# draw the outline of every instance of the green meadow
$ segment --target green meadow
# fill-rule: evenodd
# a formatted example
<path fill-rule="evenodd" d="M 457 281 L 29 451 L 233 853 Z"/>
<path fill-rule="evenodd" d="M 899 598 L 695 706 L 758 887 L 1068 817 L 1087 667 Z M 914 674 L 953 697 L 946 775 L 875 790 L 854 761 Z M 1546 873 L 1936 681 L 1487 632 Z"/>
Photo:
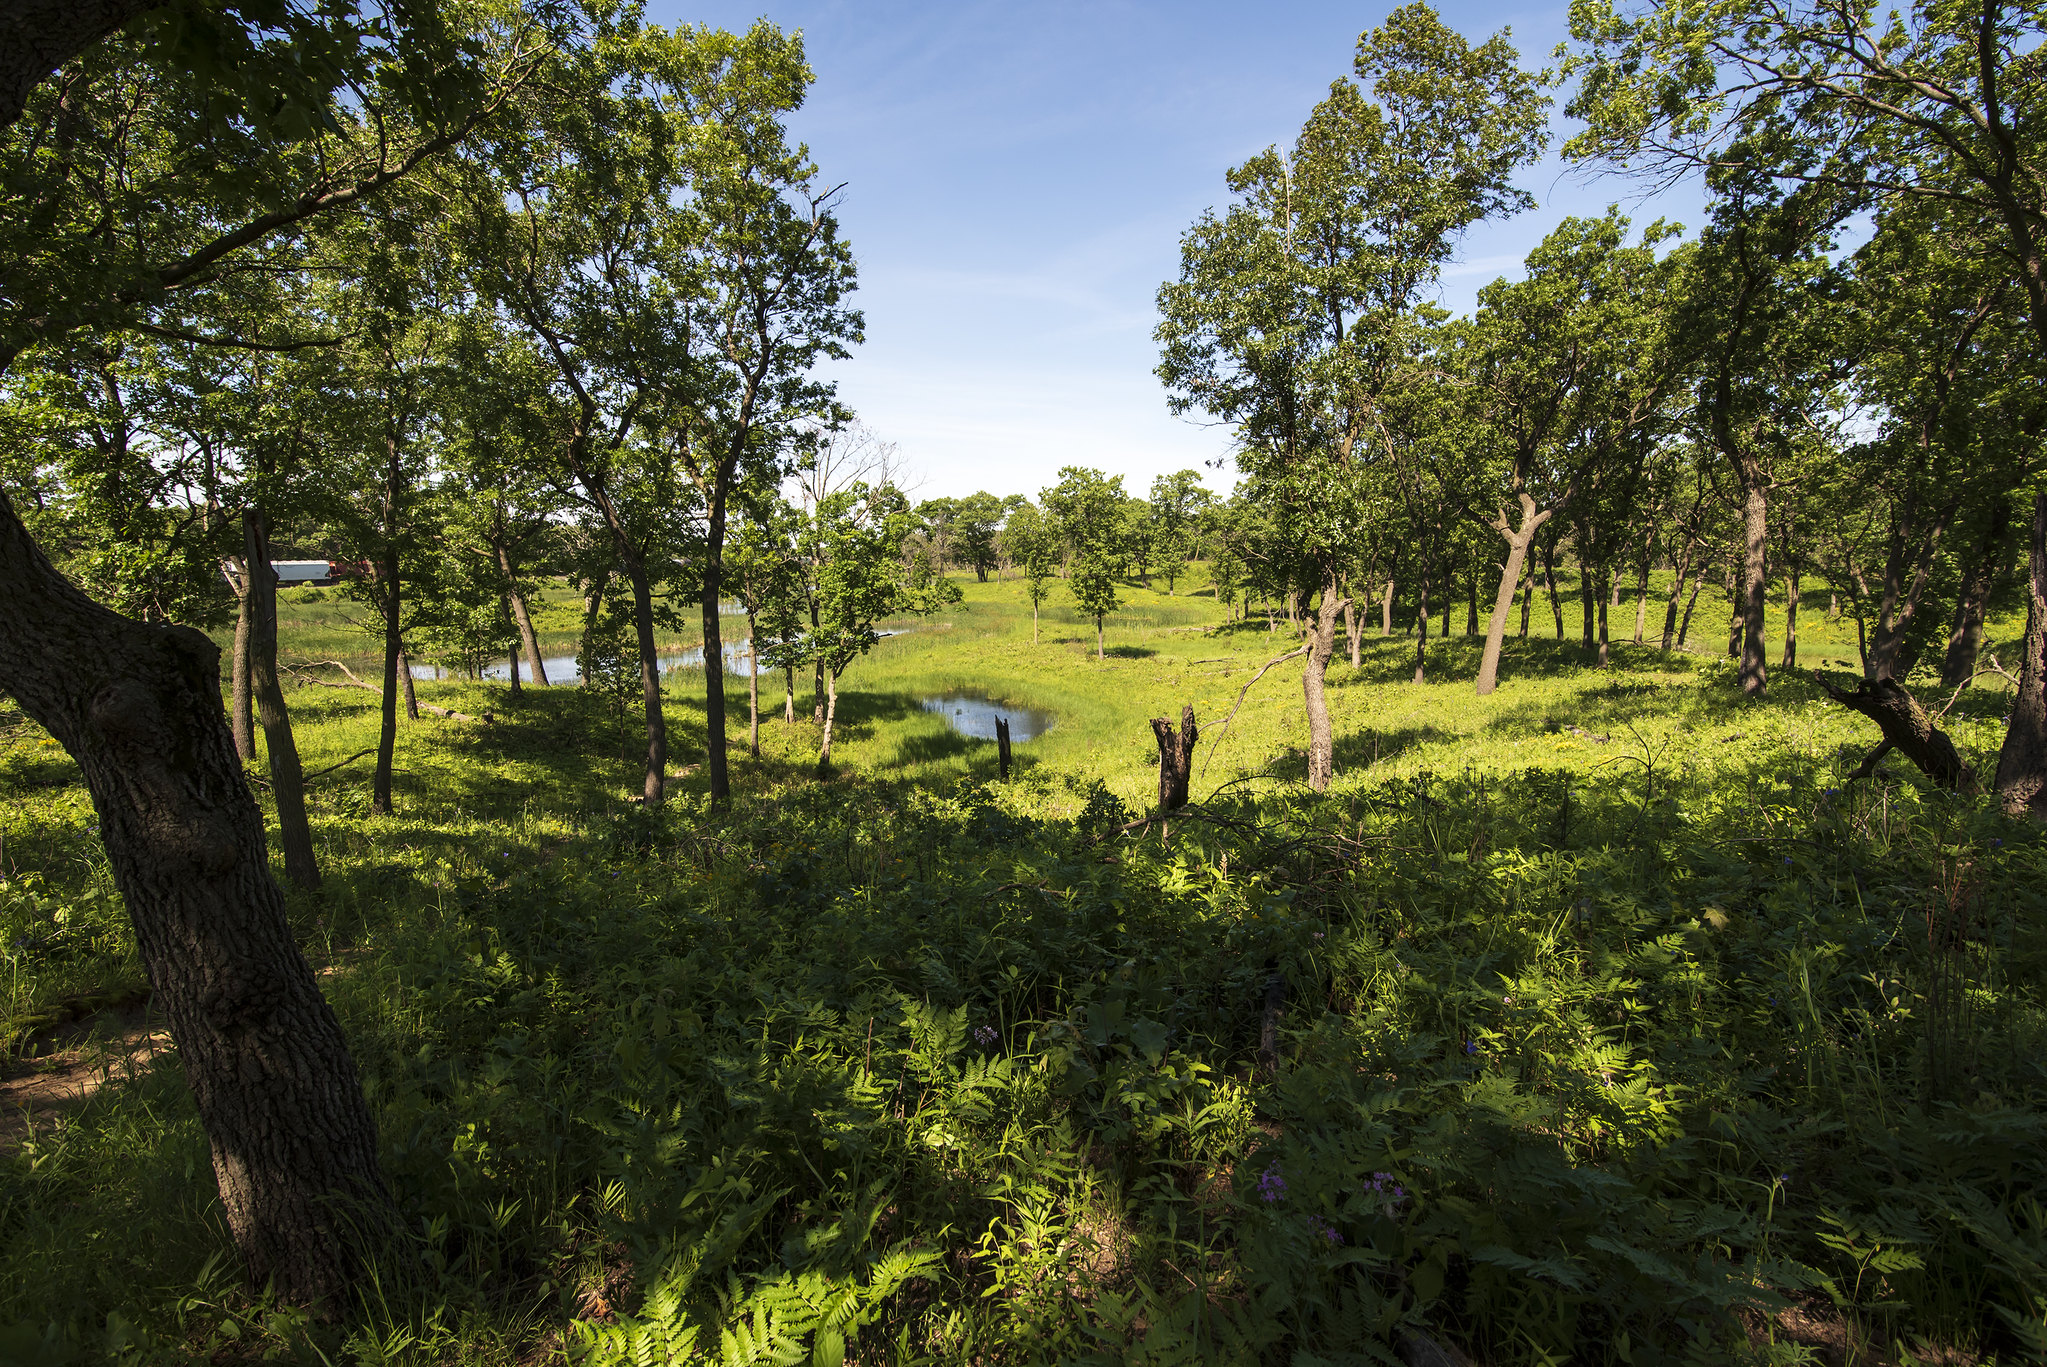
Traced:
<path fill-rule="evenodd" d="M 1103 658 L 1057 586 L 1037 629 L 1019 583 L 962 581 L 963 601 L 882 641 L 841 679 L 834 771 L 819 776 L 807 678 L 785 723 L 781 675 L 761 678 L 760 756 L 748 756 L 746 679 L 727 681 L 735 798 L 706 802 L 702 671 L 668 674 L 675 800 L 658 816 L 638 808 L 639 719 L 589 690 L 423 681 L 420 697 L 479 719 L 401 725 L 393 817 L 369 815 L 377 698 L 353 687 L 291 690 L 325 885 L 289 898 L 296 932 L 352 1039 L 408 1230 L 379 1265 L 370 1313 L 349 1325 L 316 1322 L 241 1284 L 196 1114 L 171 1052 L 135 1054 L 149 995 L 75 766 L 16 711 L 0 715 L 0 1011 L 9 1085 L 63 1074 L 81 1095 L 0 1132 L 0 1362 L 609 1363 L 1107 1363 L 1622 1362 L 2024 1363 L 2047 1356 L 2047 843 L 1982 800 L 1935 791 L 1898 759 L 1848 784 L 1877 733 L 1773 659 L 1769 697 L 1744 702 L 1724 658 L 1727 601 L 1708 590 L 1683 653 L 1633 646 L 1633 602 L 1614 615 L 1611 667 L 1589 667 L 1567 584 L 1564 641 L 1540 598 L 1491 698 L 1473 695 L 1478 650 L 1460 602 L 1414 684 L 1415 639 L 1366 615 L 1355 669 L 1341 637 L 1328 674 L 1339 742 L 1331 792 L 1306 790 L 1299 662 L 1273 668 L 1222 725 L 1258 666 L 1298 644 L 1282 613 L 1226 626 L 1199 570 L 1173 594 L 1128 585 Z M 959 691 L 1055 717 L 1001 781 L 993 743 L 962 737 L 923 701 Z M 1187 703 L 1202 727 L 1190 810 L 1153 823 L 1158 757 L 1148 722 Z M 286 659 L 362 659 L 365 639 L 333 596 L 281 604 Z M 1994 768 L 2006 696 L 1993 677 L 1956 696 L 1943 722 L 1979 774 Z M 1854 629 L 1808 588 L 1800 662 L 1854 673 Z M 551 592 L 544 649 L 572 651 L 578 604 Z"/>

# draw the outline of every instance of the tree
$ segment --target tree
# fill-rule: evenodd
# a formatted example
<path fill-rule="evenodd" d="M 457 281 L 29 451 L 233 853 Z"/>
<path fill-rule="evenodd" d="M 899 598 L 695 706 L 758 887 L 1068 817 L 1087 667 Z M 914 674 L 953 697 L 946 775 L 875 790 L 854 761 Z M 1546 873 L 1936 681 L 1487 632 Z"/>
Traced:
<path fill-rule="evenodd" d="M 805 599 L 795 544 L 802 522 L 795 509 L 774 490 L 751 490 L 740 502 L 742 521 L 732 544 L 729 565 L 732 589 L 748 620 L 749 694 L 749 755 L 759 757 L 759 671 L 765 651 L 786 652 L 801 639 Z M 793 672 L 785 710 L 793 711 Z"/>
<path fill-rule="evenodd" d="M 1237 462 L 1314 572 L 1320 604 L 1302 681 L 1310 732 L 1309 782 L 1325 789 L 1333 772 L 1334 743 L 1324 684 L 1345 573 L 1357 556 L 1365 513 L 1363 465 L 1374 456 L 1393 457 L 1385 399 L 1409 368 L 1428 290 L 1467 226 L 1532 203 L 1508 178 L 1545 143 L 1543 79 L 1522 69 L 1504 33 L 1474 47 L 1444 25 L 1424 3 L 1404 5 L 1358 43 L 1354 81 L 1340 81 L 1314 110 L 1288 154 L 1271 149 L 1228 173 L 1236 201 L 1224 216 L 1206 215 L 1183 237 L 1180 277 L 1160 290 L 1160 375 L 1175 413 L 1200 410 L 1237 427 Z"/>
<path fill-rule="evenodd" d="M 1037 507 L 1027 502 L 1011 510 L 1001 533 L 1002 542 L 1011 561 L 1024 574 L 1026 593 L 1033 607 L 1033 645 L 1039 642 L 1039 618 L 1041 606 L 1049 594 L 1050 584 L 1059 560 L 1056 538 Z"/>
<path fill-rule="evenodd" d="M 229 9 L 204 26 L 167 7 L 134 37 L 103 38 L 132 8 L 114 3 L 86 22 L 12 24 L 0 31 L 0 69 L 8 78 L 0 167 L 0 249 L 10 264 L 8 296 L 0 308 L 0 373 L 26 350 L 88 327 L 184 329 L 177 311 L 189 292 L 260 264 L 255 246 L 312 218 L 358 203 L 467 136 L 531 71 L 530 30 L 517 18 L 496 32 L 450 28 L 441 12 L 407 9 L 383 25 L 362 25 L 348 6 L 265 8 L 262 26 Z M 0 665 L 0 683 L 82 766 L 139 946 L 211 1143 L 227 1223 L 252 1277 L 289 1301 L 335 1303 L 353 1284 L 363 1243 L 390 1227 L 395 1214 L 377 1163 L 375 1134 L 344 1039 L 292 937 L 218 695 L 217 650 L 195 630 L 142 624 L 98 606 L 60 576 L 0 495 L 0 626 L 11 645 Z M 66 153 L 49 156 L 60 121 Z"/>
<path fill-rule="evenodd" d="M 1004 501 L 982 490 L 958 500 L 953 526 L 957 560 L 975 571 L 978 581 L 986 582 L 989 571 L 998 565 L 997 541 L 1007 510 Z"/>
<path fill-rule="evenodd" d="M 1066 576 L 1066 586 L 1073 590 L 1073 601 L 1084 616 L 1095 618 L 1095 658 L 1101 661 L 1109 657 L 1102 647 L 1102 620 L 1121 605 L 1116 596 L 1117 563 L 1106 547 L 1085 544 L 1073 559 L 1073 567 Z"/>
<path fill-rule="evenodd" d="M 940 576 L 920 581 L 906 574 L 902 548 L 915 523 L 907 499 L 891 485 L 872 487 L 857 481 L 851 487 L 826 495 L 814 508 L 801 533 L 807 560 L 814 568 L 813 599 L 817 616 L 813 629 L 796 641 L 778 644 L 772 657 L 778 668 L 813 662 L 823 670 L 827 687 L 818 773 L 828 773 L 836 718 L 837 682 L 847 668 L 882 638 L 875 625 L 891 616 L 927 614 L 961 598 L 957 584 Z"/>
<path fill-rule="evenodd" d="M 545 106 L 474 171 L 469 199 L 478 259 L 495 302 L 529 331 L 553 367 L 556 450 L 568 477 L 608 528 L 633 595 L 647 731 L 644 801 L 658 807 L 664 795 L 667 743 L 654 629 L 654 587 L 669 561 L 691 550 L 707 660 L 720 654 L 724 542 L 730 492 L 746 479 L 777 477 L 801 427 L 838 416 L 830 385 L 810 375 L 817 360 L 845 357 L 861 320 L 842 304 L 853 283 L 853 263 L 804 149 L 789 147 L 781 119 L 798 105 L 809 79 L 800 42 L 763 22 L 742 37 L 711 30 L 664 30 L 632 21 L 609 29 L 576 66 L 576 99 Z M 709 779 L 714 801 L 728 796 L 722 670 L 706 669 Z"/>
<path fill-rule="evenodd" d="M 1475 690 L 1483 697 L 1495 690 L 1508 617 L 1530 548 L 1543 525 L 1621 465 L 1633 437 L 1653 418 L 1685 369 L 1667 340 L 1663 300 L 1676 258 L 1659 263 L 1654 248 L 1667 234 L 1660 223 L 1649 228 L 1635 247 L 1625 245 L 1627 221 L 1611 210 L 1602 220 L 1566 219 L 1529 255 L 1522 281 L 1497 281 L 1480 292 L 1478 312 L 1460 333 L 1456 371 L 1471 384 L 1484 454 L 1472 496 L 1476 518 L 1506 541 L 1506 553 L 1487 626 Z"/>
<path fill-rule="evenodd" d="M 1177 580 L 1191 552 L 1192 534 L 1200 516 L 1211 500 L 1196 471 L 1185 469 L 1169 475 L 1155 476 L 1150 493 L 1150 521 L 1157 555 L 1167 577 L 1169 595 L 1174 592 Z"/>

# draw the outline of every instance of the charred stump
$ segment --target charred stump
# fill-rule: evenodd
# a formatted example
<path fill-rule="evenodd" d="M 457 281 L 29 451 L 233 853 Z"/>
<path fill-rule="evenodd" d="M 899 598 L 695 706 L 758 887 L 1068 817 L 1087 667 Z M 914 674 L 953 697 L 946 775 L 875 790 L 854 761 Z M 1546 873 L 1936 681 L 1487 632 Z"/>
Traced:
<path fill-rule="evenodd" d="M 1182 708 L 1181 725 L 1177 732 L 1169 718 L 1153 718 L 1151 724 L 1160 751 L 1159 810 L 1175 811 L 1187 803 L 1192 760 L 1198 732 L 1191 704 Z"/>
<path fill-rule="evenodd" d="M 1961 759 L 1950 738 L 1909 692 L 1892 679 L 1860 680 L 1852 692 L 1831 685 L 1819 670 L 1811 674 L 1818 686 L 1835 701 L 1869 718 L 1879 726 L 1884 740 L 1872 759 L 1879 758 L 1884 750 L 1896 751 L 1910 760 L 1940 788 L 1967 794 L 1977 792 L 1977 781 L 1971 768 Z M 1874 768 L 1866 761 L 1857 775 Z"/>

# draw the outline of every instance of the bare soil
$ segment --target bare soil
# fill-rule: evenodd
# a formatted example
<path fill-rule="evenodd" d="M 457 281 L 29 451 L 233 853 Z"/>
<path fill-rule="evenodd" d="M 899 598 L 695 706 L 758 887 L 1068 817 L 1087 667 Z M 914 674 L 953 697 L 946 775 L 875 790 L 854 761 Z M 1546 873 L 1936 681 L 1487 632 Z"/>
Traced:
<path fill-rule="evenodd" d="M 107 1011 L 51 1029 L 30 1039 L 18 1057 L 0 1058 L 0 1155 L 12 1153 L 33 1133 L 56 1126 L 109 1084 L 134 1080 L 146 1072 L 157 1054 L 170 1050 L 171 1040 L 163 1022 L 144 1003 Z"/>

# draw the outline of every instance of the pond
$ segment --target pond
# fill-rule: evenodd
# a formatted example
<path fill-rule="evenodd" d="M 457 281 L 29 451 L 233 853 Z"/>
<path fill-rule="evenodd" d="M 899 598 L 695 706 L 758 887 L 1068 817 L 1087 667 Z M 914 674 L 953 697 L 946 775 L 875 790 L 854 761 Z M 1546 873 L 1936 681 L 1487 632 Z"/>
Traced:
<path fill-rule="evenodd" d="M 924 711 L 944 714 L 955 731 L 970 738 L 992 740 L 996 738 L 996 721 L 999 716 L 1008 720 L 1012 742 L 1019 743 L 1037 738 L 1052 727 L 1056 717 L 1049 711 L 996 702 L 981 696 L 960 692 L 920 700 Z"/>

